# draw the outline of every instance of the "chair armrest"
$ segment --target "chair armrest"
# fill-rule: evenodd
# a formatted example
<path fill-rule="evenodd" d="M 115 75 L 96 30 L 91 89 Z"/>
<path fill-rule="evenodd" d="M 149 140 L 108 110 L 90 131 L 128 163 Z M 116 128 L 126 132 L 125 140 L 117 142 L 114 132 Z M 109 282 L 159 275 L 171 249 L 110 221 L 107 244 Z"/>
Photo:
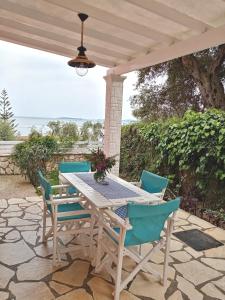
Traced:
<path fill-rule="evenodd" d="M 52 201 L 51 201 L 53 205 L 58 205 L 62 204 L 75 203 L 81 202 L 83 200 L 85 199 L 78 197 L 80 198 L 75 197 L 77 198 L 71 198 L 59 199 L 61 198 L 57 199 L 53 199 L 55 198 L 53 197 Z"/>
<path fill-rule="evenodd" d="M 125 219 L 125 220 L 120 217 L 111 210 L 107 209 L 105 210 L 104 211 L 104 212 L 109 218 L 115 222 L 120 226 L 126 228 L 124 229 L 128 230 L 132 229 L 132 227 L 129 222 L 128 219 Z"/>
<path fill-rule="evenodd" d="M 54 189 L 67 188 L 71 186 L 68 184 L 61 184 L 59 185 L 55 185 L 51 186 L 53 190 Z"/>

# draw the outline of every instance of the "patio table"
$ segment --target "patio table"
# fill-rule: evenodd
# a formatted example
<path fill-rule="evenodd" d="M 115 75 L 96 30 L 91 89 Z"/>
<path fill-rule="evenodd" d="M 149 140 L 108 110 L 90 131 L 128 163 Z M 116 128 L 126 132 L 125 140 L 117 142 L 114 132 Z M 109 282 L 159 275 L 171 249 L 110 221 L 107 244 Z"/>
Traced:
<path fill-rule="evenodd" d="M 162 201 L 157 195 L 151 194 L 136 186 L 112 174 L 107 174 L 106 180 L 110 184 L 106 185 L 103 185 L 95 182 L 92 172 L 83 172 L 81 173 L 60 173 L 61 177 L 63 178 L 78 190 L 94 207 L 99 209 L 103 208 L 116 207 L 124 205 L 129 201 L 130 202 L 132 201 L 138 203 L 158 203 Z"/>

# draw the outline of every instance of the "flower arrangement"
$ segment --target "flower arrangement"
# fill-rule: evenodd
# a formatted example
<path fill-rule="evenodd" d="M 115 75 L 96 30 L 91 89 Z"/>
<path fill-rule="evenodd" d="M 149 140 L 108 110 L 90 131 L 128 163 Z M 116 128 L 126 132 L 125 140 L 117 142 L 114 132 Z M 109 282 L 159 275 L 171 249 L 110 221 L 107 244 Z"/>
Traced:
<path fill-rule="evenodd" d="M 97 182 L 106 184 L 105 179 L 107 172 L 109 172 L 115 164 L 116 163 L 115 156 L 110 157 L 106 157 L 105 153 L 99 147 L 97 150 L 93 150 L 92 149 L 91 154 L 86 155 L 87 159 L 91 162 L 92 166 L 95 171 L 94 176 L 94 178 L 96 181 Z"/>

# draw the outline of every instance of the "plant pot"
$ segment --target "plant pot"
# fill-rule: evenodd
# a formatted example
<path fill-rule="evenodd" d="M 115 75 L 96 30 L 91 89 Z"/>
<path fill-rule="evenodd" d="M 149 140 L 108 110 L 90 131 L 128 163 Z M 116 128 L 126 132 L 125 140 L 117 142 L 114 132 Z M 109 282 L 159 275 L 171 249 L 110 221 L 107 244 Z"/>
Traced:
<path fill-rule="evenodd" d="M 108 185 L 108 183 L 105 179 L 106 175 L 106 171 L 96 171 L 94 174 L 94 178 L 97 183 L 104 185 Z"/>

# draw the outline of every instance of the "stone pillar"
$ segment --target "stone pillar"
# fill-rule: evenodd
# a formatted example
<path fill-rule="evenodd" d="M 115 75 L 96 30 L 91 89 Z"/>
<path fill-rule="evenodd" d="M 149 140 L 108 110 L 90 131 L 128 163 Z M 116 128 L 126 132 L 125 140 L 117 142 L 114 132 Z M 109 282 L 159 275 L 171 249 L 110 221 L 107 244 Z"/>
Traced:
<path fill-rule="evenodd" d="M 117 161 L 116 165 L 112 168 L 112 173 L 119 176 L 119 169 L 120 149 L 121 131 L 122 113 L 123 91 L 123 82 L 126 78 L 125 76 L 113 75 L 109 75 L 104 77 L 106 84 L 106 95 L 105 112 L 104 135 L 104 151 L 107 156 L 117 155 L 116 159 Z"/>

